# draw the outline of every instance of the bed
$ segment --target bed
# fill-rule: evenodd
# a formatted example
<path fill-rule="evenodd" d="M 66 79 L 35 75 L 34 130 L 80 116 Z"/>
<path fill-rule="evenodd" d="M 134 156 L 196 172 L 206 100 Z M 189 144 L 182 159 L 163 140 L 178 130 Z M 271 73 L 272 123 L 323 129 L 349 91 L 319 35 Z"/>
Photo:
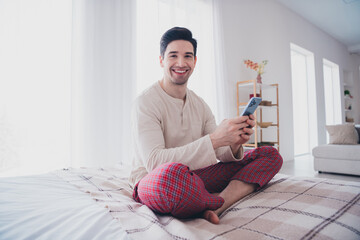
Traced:
<path fill-rule="evenodd" d="M 9 178 L 0 178 L 0 239 L 162 239 L 322 239 L 360 239 L 360 183 L 325 179 L 295 177 L 279 174 L 263 189 L 252 194 L 235 203 L 220 216 L 220 225 L 214 225 L 199 218 L 179 220 L 167 215 L 154 214 L 149 208 L 134 201 L 131 196 L 132 192 L 127 182 L 129 172 L 125 169 L 96 169 L 80 168 L 78 169 L 65 169 L 41 175 Z"/>

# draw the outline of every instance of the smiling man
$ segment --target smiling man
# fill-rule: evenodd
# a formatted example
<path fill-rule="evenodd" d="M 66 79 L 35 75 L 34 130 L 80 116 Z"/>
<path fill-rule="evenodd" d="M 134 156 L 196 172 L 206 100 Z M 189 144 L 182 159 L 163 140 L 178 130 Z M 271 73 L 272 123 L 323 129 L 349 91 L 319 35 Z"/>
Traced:
<path fill-rule="evenodd" d="M 187 83 L 196 65 L 197 59 L 196 53 L 197 41 L 192 37 L 192 33 L 186 28 L 175 27 L 169 30 L 162 36 L 160 44 L 160 64 L 164 72 L 163 78 L 146 90 L 136 99 L 133 109 L 133 128 L 134 150 L 133 168 L 130 178 L 130 183 L 134 189 L 133 196 L 136 201 L 146 205 L 155 212 L 163 214 L 170 214 L 178 218 L 201 217 L 215 224 L 219 224 L 219 215 L 231 205 L 240 199 L 267 184 L 280 169 L 282 164 L 282 159 L 277 150 L 271 147 L 263 147 L 249 151 L 244 154 L 242 144 L 246 143 L 254 132 L 252 128 L 255 123 L 253 115 L 237 117 L 225 120 L 218 126 L 210 109 L 203 100 L 187 87 Z"/>

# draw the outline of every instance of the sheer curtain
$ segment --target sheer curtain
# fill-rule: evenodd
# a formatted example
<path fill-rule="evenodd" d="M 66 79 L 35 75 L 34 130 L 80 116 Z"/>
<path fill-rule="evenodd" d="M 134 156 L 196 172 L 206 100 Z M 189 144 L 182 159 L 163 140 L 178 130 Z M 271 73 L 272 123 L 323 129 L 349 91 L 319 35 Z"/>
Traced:
<path fill-rule="evenodd" d="M 10 0 L 0 0 L 0 171 L 1 175 L 6 170 L 12 174 L 18 174 L 39 173 L 65 166 L 69 164 L 70 154 L 70 81 L 71 19 L 72 4 L 70 0 Z"/>
<path fill-rule="evenodd" d="M 221 0 L 213 0 L 213 16 L 214 42 L 215 62 L 216 80 L 217 110 L 217 115 L 216 115 L 218 122 L 226 118 L 230 118 L 234 117 L 234 112 L 237 111 L 233 109 L 234 103 L 231 101 L 235 101 L 236 99 L 233 100 L 230 96 L 236 96 L 236 92 L 234 82 L 230 79 L 225 70 L 226 62 L 227 61 L 224 52 L 224 43 L 223 36 L 224 38 L 223 30 L 224 26 L 221 19 L 221 4 Z"/>
<path fill-rule="evenodd" d="M 95 167 L 106 166 L 114 166 L 119 163 L 127 165 L 131 163 L 130 116 L 131 104 L 134 96 L 135 70 L 135 2 L 131 0 L 108 0 L 104 1 L 92 0 L 78 0 L 73 2 L 72 61 L 72 107 L 71 111 L 72 129 L 72 166 L 78 167 L 83 166 Z"/>
<path fill-rule="evenodd" d="M 194 37 L 198 42 L 197 56 L 198 58 L 195 70 L 189 81 L 188 87 L 205 100 L 211 108 L 215 116 L 217 116 L 217 103 L 215 77 L 215 61 L 213 11 L 213 2 L 210 0 L 137 0 L 137 67 L 138 71 L 137 80 L 137 94 L 155 82 L 161 79 L 163 70 L 160 66 L 159 61 L 160 52 L 159 47 L 160 38 L 165 31 L 176 26 L 185 27 L 191 30 Z"/>
<path fill-rule="evenodd" d="M 85 166 L 91 167 L 112 166 L 119 164 L 131 164 L 130 120 L 131 102 L 135 95 L 135 30 L 135 0 L 108 0 L 104 1 L 92 0 L 0 0 L 0 172 L 2 176 L 39 173 L 70 166 L 76 167 Z"/>

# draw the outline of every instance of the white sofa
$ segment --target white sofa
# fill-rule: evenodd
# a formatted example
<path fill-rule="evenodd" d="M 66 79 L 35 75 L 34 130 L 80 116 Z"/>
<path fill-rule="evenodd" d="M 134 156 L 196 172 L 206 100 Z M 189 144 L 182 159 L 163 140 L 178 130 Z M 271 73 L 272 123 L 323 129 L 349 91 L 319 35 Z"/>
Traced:
<path fill-rule="evenodd" d="M 360 144 L 354 145 L 327 144 L 326 145 L 322 145 L 314 148 L 312 152 L 314 157 L 314 170 L 321 172 L 328 172 L 345 174 L 360 175 Z"/>
<path fill-rule="evenodd" d="M 330 144 L 322 145 L 315 147 L 312 151 L 314 158 L 314 170 L 321 172 L 328 172 L 335 173 L 356 175 L 360 175 L 360 146 L 359 142 L 360 138 L 360 125 L 355 125 L 356 132 L 359 134 L 358 138 L 358 144 Z M 332 137 L 330 132 L 330 142 L 332 141 L 331 137 Z"/>

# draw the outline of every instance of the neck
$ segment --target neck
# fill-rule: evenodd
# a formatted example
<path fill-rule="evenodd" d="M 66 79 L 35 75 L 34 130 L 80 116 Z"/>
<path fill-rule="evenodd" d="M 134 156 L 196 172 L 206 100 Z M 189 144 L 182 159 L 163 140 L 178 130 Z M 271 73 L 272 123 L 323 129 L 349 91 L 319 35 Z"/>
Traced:
<path fill-rule="evenodd" d="M 187 83 L 180 85 L 173 84 L 173 83 L 169 81 L 165 81 L 164 77 L 161 81 L 160 79 L 160 85 L 165 92 L 172 97 L 184 100 L 185 102 L 187 87 Z"/>

